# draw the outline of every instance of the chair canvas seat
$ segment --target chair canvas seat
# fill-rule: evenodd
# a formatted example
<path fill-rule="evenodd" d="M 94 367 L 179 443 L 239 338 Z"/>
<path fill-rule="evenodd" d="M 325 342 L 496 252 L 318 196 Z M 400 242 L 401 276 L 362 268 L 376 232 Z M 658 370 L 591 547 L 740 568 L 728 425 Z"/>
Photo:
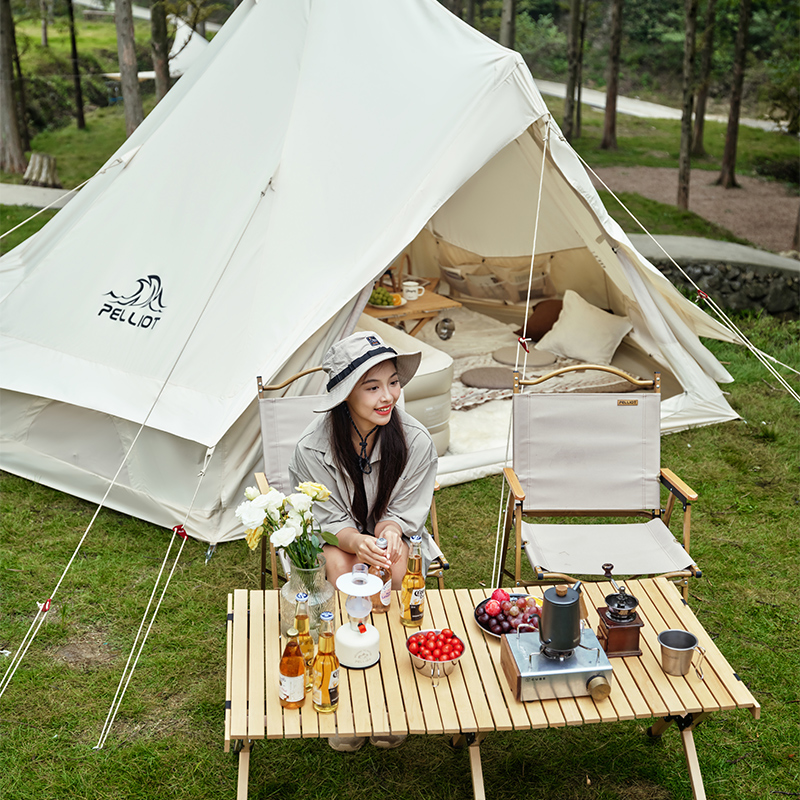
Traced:
<path fill-rule="evenodd" d="M 523 550 L 535 573 L 534 583 L 561 580 L 566 576 L 604 575 L 603 564 L 611 564 L 615 575 L 667 575 L 681 583 L 687 598 L 689 576 L 702 574 L 690 555 L 690 505 L 698 496 L 671 471 L 661 467 L 660 438 L 660 396 L 657 379 L 653 380 L 653 393 L 586 393 L 572 394 L 519 392 L 524 382 L 516 383 L 512 409 L 513 431 L 513 466 L 504 470 L 510 490 L 501 555 L 501 570 L 520 585 Z M 678 500 L 683 508 L 683 539 L 677 539 L 670 529 L 670 518 Z M 513 573 L 505 567 L 512 529 L 515 549 Z M 603 366 L 579 365 L 574 370 L 603 370 Z M 661 508 L 662 487 L 669 492 L 665 508 Z M 557 370 L 540 381 L 561 374 Z M 586 518 L 586 523 L 575 522 L 575 517 Z"/>
<path fill-rule="evenodd" d="M 522 522 L 522 539 L 526 554 L 533 569 L 579 575 L 603 575 L 602 564 L 613 560 L 615 575 L 635 575 L 681 571 L 693 566 L 693 561 L 659 517 L 645 522 L 634 522 L 615 524 L 558 524 Z"/>

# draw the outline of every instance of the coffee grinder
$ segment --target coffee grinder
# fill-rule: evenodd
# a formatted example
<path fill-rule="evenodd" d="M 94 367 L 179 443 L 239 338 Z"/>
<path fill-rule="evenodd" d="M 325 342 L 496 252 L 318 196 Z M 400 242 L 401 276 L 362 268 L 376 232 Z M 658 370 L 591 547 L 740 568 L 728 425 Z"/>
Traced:
<path fill-rule="evenodd" d="M 612 576 L 613 564 L 607 563 L 602 566 L 605 577 L 609 579 L 618 593 L 605 596 L 606 607 L 598 607 L 599 624 L 597 631 L 597 638 L 609 658 L 613 657 L 638 656 L 642 654 L 639 644 L 639 633 L 644 624 L 636 612 L 639 602 L 635 597 L 627 592 L 624 586 L 619 587 Z"/>

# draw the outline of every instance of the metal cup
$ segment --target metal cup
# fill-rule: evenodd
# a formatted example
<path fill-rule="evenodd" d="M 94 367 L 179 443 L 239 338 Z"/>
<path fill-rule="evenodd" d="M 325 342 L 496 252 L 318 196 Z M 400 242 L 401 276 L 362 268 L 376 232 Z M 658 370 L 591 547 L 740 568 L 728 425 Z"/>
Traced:
<path fill-rule="evenodd" d="M 700 651 L 700 657 L 694 668 L 698 678 L 703 681 L 703 673 L 701 665 L 706 652 L 704 648 L 699 645 L 697 637 L 693 634 L 684 630 L 676 629 L 671 629 L 660 632 L 657 637 L 661 648 L 662 669 L 668 674 L 678 676 L 684 676 L 689 672 L 695 650 Z"/>

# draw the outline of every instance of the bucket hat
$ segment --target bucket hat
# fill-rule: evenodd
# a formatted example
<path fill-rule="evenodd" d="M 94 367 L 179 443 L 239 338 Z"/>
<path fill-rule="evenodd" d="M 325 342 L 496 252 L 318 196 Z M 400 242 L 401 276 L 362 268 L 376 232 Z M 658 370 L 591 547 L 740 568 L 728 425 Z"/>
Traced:
<path fill-rule="evenodd" d="M 398 375 L 401 386 L 405 386 L 415 374 L 421 361 L 421 352 L 399 354 L 395 349 L 385 343 L 377 333 L 369 331 L 355 333 L 333 344 L 324 357 L 322 368 L 328 377 L 326 392 L 315 411 L 319 413 L 329 411 L 347 399 L 363 375 L 376 365 L 392 358 L 396 361 Z"/>

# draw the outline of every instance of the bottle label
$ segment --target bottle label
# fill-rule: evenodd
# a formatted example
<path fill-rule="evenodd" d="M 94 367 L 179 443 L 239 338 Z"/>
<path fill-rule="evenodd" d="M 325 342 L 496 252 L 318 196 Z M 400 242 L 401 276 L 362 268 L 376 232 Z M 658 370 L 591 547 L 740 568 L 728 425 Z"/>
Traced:
<path fill-rule="evenodd" d="M 412 589 L 410 601 L 410 616 L 412 620 L 417 621 L 422 619 L 423 615 L 423 608 L 425 592 L 425 587 Z"/>
<path fill-rule="evenodd" d="M 391 604 L 391 597 L 392 581 L 390 577 L 384 584 L 380 592 L 380 600 L 382 604 L 387 607 Z"/>
<path fill-rule="evenodd" d="M 328 702 L 332 705 L 338 704 L 339 694 L 339 667 L 330 672 L 327 690 L 328 698 Z M 315 684 L 313 689 L 312 702 L 321 707 L 324 703 L 323 696 L 322 685 Z"/>
<path fill-rule="evenodd" d="M 291 677 L 280 674 L 280 684 L 279 693 L 280 699 L 289 702 L 294 702 L 303 701 L 305 694 L 305 673 L 295 677 Z"/>
<path fill-rule="evenodd" d="M 339 698 L 339 668 L 337 668 L 331 672 L 328 689 L 329 689 L 329 696 L 331 704 L 337 703 Z"/>

